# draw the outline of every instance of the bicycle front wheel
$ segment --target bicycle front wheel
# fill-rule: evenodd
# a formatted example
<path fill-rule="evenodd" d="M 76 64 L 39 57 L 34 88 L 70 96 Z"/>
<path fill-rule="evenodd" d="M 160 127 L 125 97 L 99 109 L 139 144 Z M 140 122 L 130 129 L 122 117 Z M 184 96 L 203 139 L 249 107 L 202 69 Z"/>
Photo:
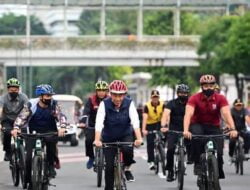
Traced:
<path fill-rule="evenodd" d="M 102 179 L 104 164 L 104 159 L 103 150 L 101 148 L 97 148 L 99 149 L 96 149 L 95 162 L 95 167 L 97 174 L 97 187 L 101 187 L 102 183 Z"/>
<path fill-rule="evenodd" d="M 243 175 L 244 171 L 244 166 L 243 168 L 244 160 L 244 152 L 243 145 L 241 142 L 239 145 L 239 169 L 240 175 Z"/>
<path fill-rule="evenodd" d="M 41 156 L 34 156 L 32 163 L 32 189 L 35 190 L 43 190 L 43 175 L 42 177 L 43 170 L 42 172 L 43 166 L 43 160 Z"/>
<path fill-rule="evenodd" d="M 159 150 L 160 162 L 163 175 L 166 175 L 166 172 L 165 168 L 166 170 L 165 163 L 165 153 L 163 145 L 159 145 L 158 149 L 159 147 Z"/>
<path fill-rule="evenodd" d="M 25 157 L 25 153 L 24 146 L 22 145 L 20 145 L 19 150 L 19 162 L 20 176 L 23 189 L 26 189 L 27 188 L 26 175 L 26 166 Z"/>
<path fill-rule="evenodd" d="M 179 149 L 178 162 L 178 167 L 177 176 L 178 186 L 178 190 L 183 190 L 184 178 L 185 170 L 184 155 L 185 157 L 184 149 L 182 148 Z"/>
<path fill-rule="evenodd" d="M 17 152 L 13 144 L 11 147 L 11 152 L 10 167 L 12 178 L 12 179 L 14 186 L 18 187 L 17 186 L 19 185 L 20 177 L 19 172 L 19 168 L 17 160 Z"/>
<path fill-rule="evenodd" d="M 214 155 L 210 155 L 212 156 L 209 156 L 207 160 L 208 162 L 208 189 L 211 190 L 221 190 L 220 184 L 219 181 L 219 177 L 218 164 L 217 159 Z"/>

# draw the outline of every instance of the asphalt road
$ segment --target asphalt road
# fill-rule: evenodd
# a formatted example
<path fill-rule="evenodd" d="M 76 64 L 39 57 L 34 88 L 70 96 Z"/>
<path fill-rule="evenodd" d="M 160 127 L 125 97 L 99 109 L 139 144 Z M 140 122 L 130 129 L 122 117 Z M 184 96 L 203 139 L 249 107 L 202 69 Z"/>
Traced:
<path fill-rule="evenodd" d="M 87 159 L 84 154 L 83 142 L 77 147 L 71 147 L 67 145 L 60 144 L 60 156 L 62 165 L 61 169 L 57 171 L 57 178 L 51 181 L 52 184 L 56 185 L 56 187 L 50 187 L 51 190 L 91 190 L 98 189 L 96 186 L 96 177 L 95 173 L 91 170 L 86 170 L 86 161 Z M 145 147 L 135 150 L 135 158 L 137 162 L 133 167 L 133 171 L 136 181 L 128 184 L 128 189 L 143 190 L 172 190 L 176 189 L 176 182 L 166 182 L 162 175 L 156 176 L 153 172 L 148 170 L 148 167 L 146 161 L 146 154 Z M 245 163 L 245 174 L 242 176 L 235 174 L 233 166 L 229 166 L 227 163 L 228 156 L 225 156 L 225 161 L 224 168 L 226 175 L 226 179 L 221 180 L 222 189 L 229 190 L 249 190 L 250 186 L 250 161 Z M 4 162 L 0 162 L 0 190 L 7 190 L 22 189 L 20 188 L 13 187 L 11 179 L 10 172 L 8 168 L 8 163 Z M 193 190 L 198 189 L 196 185 L 196 178 L 193 174 L 193 166 L 188 164 L 187 171 L 187 176 L 185 176 L 184 190 Z M 227 155 L 227 146 L 225 149 L 225 155 Z"/>

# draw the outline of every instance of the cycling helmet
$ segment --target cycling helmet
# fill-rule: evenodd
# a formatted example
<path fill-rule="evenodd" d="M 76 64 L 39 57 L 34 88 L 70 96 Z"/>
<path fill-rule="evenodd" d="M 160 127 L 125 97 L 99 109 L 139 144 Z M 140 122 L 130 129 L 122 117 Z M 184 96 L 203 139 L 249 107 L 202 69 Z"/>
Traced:
<path fill-rule="evenodd" d="M 98 81 L 95 85 L 95 89 L 98 90 L 108 90 L 108 83 L 105 81 Z"/>
<path fill-rule="evenodd" d="M 184 84 L 179 84 L 177 87 L 177 93 L 189 93 L 190 91 L 189 86 L 188 86 Z"/>
<path fill-rule="evenodd" d="M 212 75 L 211 75 L 205 74 L 207 75 L 202 75 L 200 79 L 200 83 L 201 85 L 204 84 L 215 84 L 216 82 L 216 80 L 214 76 Z"/>
<path fill-rule="evenodd" d="M 109 91 L 112 93 L 119 94 L 123 94 L 127 93 L 128 90 L 126 84 L 121 80 L 115 80 L 110 84 L 109 89 Z"/>
<path fill-rule="evenodd" d="M 7 82 L 7 88 L 12 87 L 20 87 L 20 83 L 18 79 L 14 78 L 10 78 Z"/>
<path fill-rule="evenodd" d="M 36 88 L 35 92 L 36 96 L 40 96 L 45 94 L 50 95 L 51 95 L 55 94 L 52 87 L 50 85 L 46 84 L 40 84 L 42 85 L 38 85 Z"/>

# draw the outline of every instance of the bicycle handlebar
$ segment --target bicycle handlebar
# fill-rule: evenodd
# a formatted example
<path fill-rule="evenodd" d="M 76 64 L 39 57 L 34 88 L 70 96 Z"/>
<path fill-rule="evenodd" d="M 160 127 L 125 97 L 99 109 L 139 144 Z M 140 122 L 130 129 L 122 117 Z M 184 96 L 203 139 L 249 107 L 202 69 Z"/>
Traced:
<path fill-rule="evenodd" d="M 103 146 L 104 148 L 109 147 L 116 147 L 127 146 L 131 147 L 134 146 L 134 142 L 112 142 L 108 143 L 103 143 Z"/>
<path fill-rule="evenodd" d="M 50 132 L 46 133 L 38 133 L 32 134 L 22 133 L 18 133 L 19 136 L 26 138 L 43 138 L 51 136 L 55 136 L 58 135 L 58 132 Z"/>
<path fill-rule="evenodd" d="M 192 135 L 192 138 L 197 138 L 206 139 L 221 138 L 228 136 L 228 134 L 220 134 L 216 135 Z"/>

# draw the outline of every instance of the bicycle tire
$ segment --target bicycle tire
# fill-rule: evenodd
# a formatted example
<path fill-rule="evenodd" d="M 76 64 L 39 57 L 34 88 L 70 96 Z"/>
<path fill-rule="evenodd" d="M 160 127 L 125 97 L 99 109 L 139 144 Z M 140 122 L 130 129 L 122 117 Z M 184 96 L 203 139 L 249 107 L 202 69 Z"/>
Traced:
<path fill-rule="evenodd" d="M 115 183 L 116 190 L 122 190 L 122 171 L 121 164 L 119 161 L 115 162 L 118 164 L 115 166 L 115 173 L 114 173 L 116 181 L 115 179 L 116 182 Z M 115 159 L 119 160 L 117 158 Z"/>
<path fill-rule="evenodd" d="M 43 190 L 43 178 L 42 174 L 43 172 L 43 168 L 42 163 L 43 165 L 43 160 L 41 156 L 34 156 L 32 162 L 32 189 L 35 190 Z"/>
<path fill-rule="evenodd" d="M 240 175 L 243 175 L 244 173 L 244 166 L 243 168 L 244 164 L 244 150 L 243 145 L 241 142 L 239 145 L 239 171 Z"/>
<path fill-rule="evenodd" d="M 207 159 L 208 165 L 208 189 L 211 190 L 221 190 L 220 184 L 219 181 L 219 174 L 217 158 L 216 159 L 215 155 L 210 155 L 210 157 L 209 155 Z"/>
<path fill-rule="evenodd" d="M 165 160 L 166 160 L 165 156 L 165 152 L 162 144 L 159 144 L 159 148 L 158 146 L 159 149 L 160 163 L 163 175 L 165 176 L 166 175 L 166 171 L 165 168 L 166 170 L 165 164 Z"/>
<path fill-rule="evenodd" d="M 19 168 L 17 159 L 18 157 L 17 153 L 18 154 L 14 146 L 14 144 L 12 144 L 11 147 L 11 152 L 10 167 L 11 173 L 13 184 L 16 188 L 19 184 L 20 181 Z"/>
<path fill-rule="evenodd" d="M 96 149 L 96 153 L 95 158 L 96 159 L 95 164 L 97 175 L 97 187 L 101 187 L 102 185 L 102 179 L 104 164 L 104 159 L 103 150 L 101 148 L 97 148 L 99 149 Z"/>
<path fill-rule="evenodd" d="M 158 151 L 155 151 L 154 160 L 154 166 L 155 174 L 157 175 L 159 172 L 159 162 L 160 158 L 158 157 L 160 157 Z"/>
<path fill-rule="evenodd" d="M 240 160 L 239 155 L 239 146 L 237 145 L 234 152 L 235 159 L 234 163 L 235 167 L 235 171 L 237 175 L 239 172 L 239 158 Z"/>
<path fill-rule="evenodd" d="M 185 153 L 183 148 L 180 148 L 179 150 L 178 161 L 178 165 L 177 178 L 178 186 L 178 190 L 183 190 L 184 181 L 185 167 L 184 159 Z"/>
<path fill-rule="evenodd" d="M 26 166 L 25 153 L 24 146 L 21 144 L 20 143 L 19 150 L 19 160 L 20 176 L 21 182 L 23 189 L 26 189 L 27 188 L 26 173 Z"/>
<path fill-rule="evenodd" d="M 199 188 L 199 190 L 210 190 L 208 189 L 207 178 L 207 174 L 206 170 L 207 172 L 206 156 L 205 154 L 201 154 L 200 158 L 201 168 L 201 172 L 197 177 L 197 185 Z"/>

